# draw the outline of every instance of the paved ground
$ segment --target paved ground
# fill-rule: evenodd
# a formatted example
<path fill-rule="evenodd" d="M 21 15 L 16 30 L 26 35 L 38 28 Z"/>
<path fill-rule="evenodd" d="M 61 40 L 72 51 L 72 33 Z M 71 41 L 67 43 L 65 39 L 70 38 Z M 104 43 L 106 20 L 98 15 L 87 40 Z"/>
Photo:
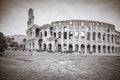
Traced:
<path fill-rule="evenodd" d="M 51 53 L 30 52 L 16 51 L 5 51 L 3 56 L 0 57 L 0 80 L 120 80 L 120 55 L 87 55 L 73 54 L 69 54 Z"/>

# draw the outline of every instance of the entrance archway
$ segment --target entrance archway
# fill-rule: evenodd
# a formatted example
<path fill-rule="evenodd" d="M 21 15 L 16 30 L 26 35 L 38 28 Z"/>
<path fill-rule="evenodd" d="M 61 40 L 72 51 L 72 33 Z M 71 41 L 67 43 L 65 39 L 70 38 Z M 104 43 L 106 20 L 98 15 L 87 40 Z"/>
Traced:
<path fill-rule="evenodd" d="M 103 49 L 103 53 L 106 53 L 106 46 L 104 44 Z"/>
<path fill-rule="evenodd" d="M 52 51 L 52 44 L 50 42 L 49 47 L 49 51 Z"/>
<path fill-rule="evenodd" d="M 112 46 L 112 53 L 114 53 L 114 46 Z"/>
<path fill-rule="evenodd" d="M 87 45 L 87 52 L 90 53 L 90 45 Z"/>
<path fill-rule="evenodd" d="M 62 51 L 61 44 L 58 44 L 58 52 L 61 52 Z"/>
<path fill-rule="evenodd" d="M 110 46 L 108 46 L 108 53 L 110 53 Z"/>
<path fill-rule="evenodd" d="M 101 47 L 102 46 L 98 45 L 98 53 L 101 53 Z"/>
<path fill-rule="evenodd" d="M 96 53 L 96 45 L 93 45 L 93 52 Z"/>
<path fill-rule="evenodd" d="M 75 47 L 75 52 L 78 52 L 78 44 L 76 44 Z"/>
<path fill-rule="evenodd" d="M 46 44 L 44 44 L 44 51 L 46 51 Z"/>
<path fill-rule="evenodd" d="M 72 44 L 69 44 L 69 51 L 72 52 L 73 51 L 73 47 Z"/>
<path fill-rule="evenodd" d="M 83 43 L 81 46 L 81 52 L 84 53 L 85 53 L 85 47 Z"/>
<path fill-rule="evenodd" d="M 41 52 L 42 48 L 42 39 L 39 39 L 39 49 Z"/>

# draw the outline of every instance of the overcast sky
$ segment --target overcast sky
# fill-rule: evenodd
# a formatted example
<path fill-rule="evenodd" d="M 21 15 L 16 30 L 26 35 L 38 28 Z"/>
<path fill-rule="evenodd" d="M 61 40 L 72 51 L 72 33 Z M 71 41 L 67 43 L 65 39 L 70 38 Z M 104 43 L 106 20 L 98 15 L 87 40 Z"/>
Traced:
<path fill-rule="evenodd" d="M 90 20 L 100 21 L 110 23 L 115 25 L 116 26 L 116 30 L 119 30 L 120 32 L 120 0 L 0 0 L 0 32 L 2 32 L 7 35 L 24 34 L 26 34 L 27 26 L 28 16 L 28 12 L 29 8 L 33 8 L 34 10 L 35 24 L 37 24 L 40 26 L 44 24 L 50 23 L 54 21 L 65 20 L 71 19 Z"/>

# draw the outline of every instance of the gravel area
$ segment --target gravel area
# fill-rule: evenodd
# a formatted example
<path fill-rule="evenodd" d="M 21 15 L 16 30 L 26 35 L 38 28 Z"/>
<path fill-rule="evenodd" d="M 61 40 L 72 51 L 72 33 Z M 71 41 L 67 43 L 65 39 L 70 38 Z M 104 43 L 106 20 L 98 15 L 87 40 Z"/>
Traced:
<path fill-rule="evenodd" d="M 113 54 L 105 55 L 99 55 L 94 54 L 90 55 L 72 54 L 51 53 L 43 52 L 34 52 L 16 51 L 5 51 L 0 57 L 0 80 L 120 80 L 120 55 Z"/>

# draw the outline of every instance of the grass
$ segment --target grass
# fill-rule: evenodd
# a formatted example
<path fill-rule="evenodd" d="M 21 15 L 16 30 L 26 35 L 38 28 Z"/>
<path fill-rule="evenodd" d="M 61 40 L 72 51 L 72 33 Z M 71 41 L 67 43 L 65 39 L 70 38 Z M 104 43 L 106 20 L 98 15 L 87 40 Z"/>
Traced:
<path fill-rule="evenodd" d="M 118 55 L 87 55 L 73 54 L 69 54 L 53 53 L 55 54 L 49 53 L 33 52 L 15 51 L 5 51 L 2 57 L 0 57 L 0 80 L 119 80 L 120 70 L 120 56 Z"/>

